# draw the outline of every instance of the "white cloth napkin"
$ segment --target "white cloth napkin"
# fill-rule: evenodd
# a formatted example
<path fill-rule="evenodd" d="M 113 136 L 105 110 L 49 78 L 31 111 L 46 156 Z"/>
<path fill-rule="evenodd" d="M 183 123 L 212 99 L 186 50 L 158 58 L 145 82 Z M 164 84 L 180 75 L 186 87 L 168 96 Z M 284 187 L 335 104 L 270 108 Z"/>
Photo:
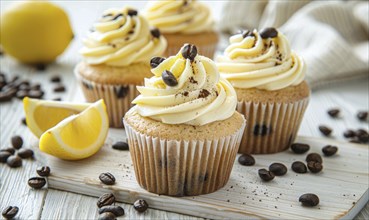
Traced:
<path fill-rule="evenodd" d="M 268 27 L 275 27 L 285 34 L 290 41 L 292 49 L 302 56 L 306 62 L 308 70 L 306 78 L 310 85 L 314 88 L 336 81 L 346 80 L 351 78 L 364 77 L 368 81 L 369 71 L 369 2 L 356 1 L 271 1 L 259 0 L 261 1 L 232 1 L 225 3 L 219 25 L 220 30 L 229 33 L 234 33 L 241 28 L 246 29 L 250 29 Z"/>

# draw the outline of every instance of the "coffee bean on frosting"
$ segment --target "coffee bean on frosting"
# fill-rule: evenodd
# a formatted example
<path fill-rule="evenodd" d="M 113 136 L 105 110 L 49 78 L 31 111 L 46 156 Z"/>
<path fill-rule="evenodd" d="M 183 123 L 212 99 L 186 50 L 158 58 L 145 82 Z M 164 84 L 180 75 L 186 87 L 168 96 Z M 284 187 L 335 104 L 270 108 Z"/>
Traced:
<path fill-rule="evenodd" d="M 190 59 L 192 61 L 194 60 L 197 54 L 197 47 L 194 45 L 190 44 L 186 44 L 183 48 L 181 52 L 182 56 L 186 59 Z"/>
<path fill-rule="evenodd" d="M 161 34 L 159 30 L 160 29 L 154 28 L 153 27 L 150 31 L 153 37 L 158 38 L 162 35 Z"/>
<path fill-rule="evenodd" d="M 131 9 L 129 9 L 127 13 L 129 16 L 136 16 L 138 14 L 137 10 Z"/>
<path fill-rule="evenodd" d="M 150 64 L 151 68 L 155 68 L 166 59 L 162 57 L 154 57 L 150 60 Z"/>
<path fill-rule="evenodd" d="M 241 32 L 240 35 L 241 33 L 243 38 L 250 37 L 250 36 L 254 37 L 255 35 L 252 31 L 248 30 L 243 30 L 239 32 Z"/>
<path fill-rule="evenodd" d="M 272 27 L 267 27 L 269 28 L 264 28 L 259 32 L 260 36 L 264 39 L 270 38 L 274 38 L 278 36 L 278 31 L 276 29 Z"/>
<path fill-rule="evenodd" d="M 164 70 L 162 74 L 162 78 L 165 84 L 172 87 L 177 85 L 178 83 L 177 79 L 176 78 L 173 74 L 173 73 L 167 70 Z"/>

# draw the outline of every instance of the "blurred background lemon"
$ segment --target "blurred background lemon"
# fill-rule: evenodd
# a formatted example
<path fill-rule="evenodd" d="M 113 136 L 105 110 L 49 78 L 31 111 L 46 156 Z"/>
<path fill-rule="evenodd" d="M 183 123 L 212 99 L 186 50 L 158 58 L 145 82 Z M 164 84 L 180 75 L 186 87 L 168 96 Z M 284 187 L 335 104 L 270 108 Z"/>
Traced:
<path fill-rule="evenodd" d="M 0 43 L 6 53 L 12 56 L 22 63 L 33 64 L 44 64 L 49 63 L 55 60 L 57 56 L 61 54 L 67 47 L 73 38 L 73 32 L 67 15 L 63 9 L 52 3 L 45 1 L 28 1 L 24 2 L 18 2 L 11 5 L 1 14 L 0 31 Z"/>

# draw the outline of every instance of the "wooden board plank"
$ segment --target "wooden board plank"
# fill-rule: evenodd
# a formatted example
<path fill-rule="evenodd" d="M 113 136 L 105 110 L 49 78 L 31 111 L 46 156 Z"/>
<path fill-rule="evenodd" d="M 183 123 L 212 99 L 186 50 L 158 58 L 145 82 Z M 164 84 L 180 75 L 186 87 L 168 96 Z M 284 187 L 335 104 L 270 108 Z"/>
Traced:
<path fill-rule="evenodd" d="M 329 219 L 346 217 L 353 218 L 368 201 L 368 148 L 364 145 L 342 143 L 327 139 L 306 138 L 300 137 L 298 141 L 311 144 L 311 152 L 320 152 L 321 147 L 327 144 L 334 144 L 339 146 L 339 154 L 330 158 L 324 158 L 324 172 L 317 174 L 297 174 L 289 170 L 286 176 L 276 178 L 270 182 L 262 182 L 257 175 L 257 169 L 267 167 L 273 162 L 282 162 L 289 167 L 294 160 L 305 160 L 305 155 L 295 155 L 288 151 L 273 155 L 256 155 L 256 166 L 248 167 L 241 166 L 236 162 L 229 182 L 223 189 L 211 194 L 193 197 L 184 197 L 180 198 L 156 195 L 143 190 L 136 182 L 130 156 L 128 151 L 116 151 L 109 146 L 116 141 L 125 139 L 125 134 L 123 130 L 111 129 L 106 144 L 101 151 L 92 157 L 81 161 L 63 161 L 39 152 L 39 157 L 44 158 L 43 162 L 51 167 L 53 173 L 49 178 L 49 187 L 98 197 L 105 192 L 113 192 L 119 201 L 123 202 L 132 203 L 138 198 L 146 199 L 151 207 L 162 210 L 166 210 L 196 216 L 210 218 L 274 218 L 303 219 L 320 218 Z M 318 207 L 312 208 L 302 207 L 298 201 L 299 196 L 307 192 L 315 193 L 320 196 L 321 201 Z M 115 175 L 117 182 L 114 186 L 107 186 L 100 183 L 98 176 L 101 172 L 110 172 Z"/>

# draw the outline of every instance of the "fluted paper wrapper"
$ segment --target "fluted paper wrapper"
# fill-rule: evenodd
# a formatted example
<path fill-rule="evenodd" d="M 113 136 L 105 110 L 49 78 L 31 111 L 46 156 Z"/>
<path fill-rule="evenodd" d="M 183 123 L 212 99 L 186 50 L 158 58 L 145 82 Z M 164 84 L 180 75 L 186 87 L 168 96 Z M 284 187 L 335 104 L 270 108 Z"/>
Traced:
<path fill-rule="evenodd" d="M 305 111 L 309 102 L 309 98 L 307 98 L 291 103 L 266 103 L 244 102 L 238 102 L 237 111 L 244 115 L 247 121 L 247 126 L 245 129 L 239 150 L 239 153 L 254 154 L 266 154 L 280 152 L 288 149 L 295 139 Z"/>
<path fill-rule="evenodd" d="M 132 106 L 131 102 L 140 94 L 136 88 L 137 85 L 131 85 L 127 84 L 125 85 L 121 85 L 101 84 L 90 81 L 83 78 L 77 73 L 75 73 L 78 81 L 82 89 L 83 94 L 88 102 L 94 102 L 100 99 L 103 99 L 106 105 L 109 118 L 110 127 L 123 128 L 122 119 L 125 114 Z"/>
<path fill-rule="evenodd" d="M 213 44 L 203 45 L 196 44 L 197 50 L 198 48 L 198 53 L 201 54 L 201 55 L 212 59 L 214 56 L 215 51 L 217 46 L 217 43 Z M 165 55 L 166 57 L 176 55 L 183 45 L 168 45 L 166 52 L 165 50 Z"/>
<path fill-rule="evenodd" d="M 140 133 L 123 120 L 127 136 L 137 181 L 141 187 L 150 192 L 161 195 L 180 196 L 191 196 L 210 193 L 222 188 L 227 182 L 230 176 L 231 172 L 245 126 L 245 121 L 237 132 L 232 135 L 218 139 L 201 141 L 195 140 L 188 141 L 168 140 L 164 140 Z"/>

